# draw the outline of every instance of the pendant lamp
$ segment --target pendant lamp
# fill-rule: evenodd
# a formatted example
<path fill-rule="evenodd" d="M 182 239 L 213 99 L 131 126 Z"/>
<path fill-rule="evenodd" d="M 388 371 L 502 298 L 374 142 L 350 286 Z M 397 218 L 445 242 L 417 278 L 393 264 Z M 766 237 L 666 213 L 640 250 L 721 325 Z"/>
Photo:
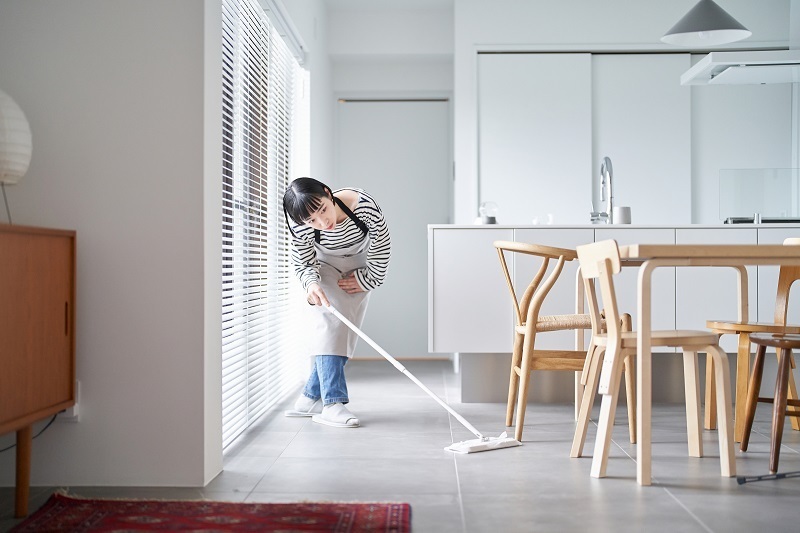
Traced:
<path fill-rule="evenodd" d="M 31 160 L 32 150 L 32 138 L 29 124 L 22 110 L 7 93 L 0 90 L 0 184 L 15 184 L 26 174 Z"/>
<path fill-rule="evenodd" d="M 712 0 L 701 0 L 662 37 L 661 41 L 669 44 L 690 47 L 697 47 L 712 46 L 730 43 L 744 39 L 753 34 Z"/>

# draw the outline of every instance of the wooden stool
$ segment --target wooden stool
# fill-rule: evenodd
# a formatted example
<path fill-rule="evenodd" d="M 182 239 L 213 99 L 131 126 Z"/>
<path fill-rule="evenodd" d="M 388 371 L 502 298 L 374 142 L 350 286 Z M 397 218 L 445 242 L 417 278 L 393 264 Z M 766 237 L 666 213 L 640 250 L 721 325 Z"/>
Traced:
<path fill-rule="evenodd" d="M 791 370 L 792 350 L 800 348 L 800 334 L 773 334 L 758 333 L 750 335 L 750 341 L 758 346 L 748 388 L 744 430 L 740 447 L 741 451 L 747 451 L 749 439 L 758 402 L 774 403 L 772 420 L 770 461 L 769 466 L 770 473 L 776 473 L 778 468 L 780 449 L 783 432 L 785 416 L 800 417 L 800 410 L 789 410 L 786 406 L 800 407 L 800 400 L 788 398 L 789 393 L 788 386 Z M 774 347 L 778 353 L 778 367 L 774 398 L 759 397 L 766 347 Z"/>

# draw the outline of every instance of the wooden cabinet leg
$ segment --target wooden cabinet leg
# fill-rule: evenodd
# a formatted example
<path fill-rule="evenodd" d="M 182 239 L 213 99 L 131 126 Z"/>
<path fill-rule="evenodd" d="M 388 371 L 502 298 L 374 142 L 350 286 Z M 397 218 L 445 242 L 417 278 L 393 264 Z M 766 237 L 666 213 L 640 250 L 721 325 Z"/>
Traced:
<path fill-rule="evenodd" d="M 28 516 L 28 507 L 30 476 L 30 470 L 32 443 L 32 426 L 27 426 L 17 431 L 16 441 L 17 447 L 16 454 L 16 475 L 15 518 L 22 518 Z"/>

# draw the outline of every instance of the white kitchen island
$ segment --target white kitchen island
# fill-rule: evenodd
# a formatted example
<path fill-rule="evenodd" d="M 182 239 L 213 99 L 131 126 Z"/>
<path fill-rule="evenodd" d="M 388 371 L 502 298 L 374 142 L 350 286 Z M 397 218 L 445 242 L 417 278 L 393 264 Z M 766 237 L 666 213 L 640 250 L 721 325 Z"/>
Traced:
<path fill-rule="evenodd" d="M 428 302 L 428 349 L 432 352 L 452 354 L 460 377 L 461 402 L 506 402 L 514 321 L 512 306 L 493 240 L 514 240 L 574 249 L 577 245 L 614 238 L 621 244 L 781 244 L 786 237 L 800 237 L 800 224 L 722 224 L 718 225 L 652 226 L 627 225 L 519 226 L 495 225 L 428 225 L 428 265 L 429 279 Z M 709 267 L 688 269 L 660 269 L 654 280 L 653 303 L 653 327 L 659 329 L 705 329 L 706 319 L 735 320 L 737 316 L 737 278 L 734 269 Z M 778 267 L 748 267 L 749 281 L 750 320 L 773 321 Z M 534 372 L 529 401 L 533 403 L 567 403 L 573 400 L 574 378 L 571 372 Z M 655 402 L 679 403 L 683 401 L 682 365 L 679 358 L 655 358 L 654 366 L 653 398 Z M 575 311 L 577 262 L 566 264 L 562 275 L 543 305 L 542 314 L 567 314 Z M 636 268 L 621 274 L 616 283 L 620 309 L 636 318 Z M 523 290 L 534 273 L 534 263 L 528 258 L 515 258 L 510 265 L 515 287 Z M 575 335 L 571 332 L 552 332 L 537 337 L 538 347 L 554 348 L 575 346 Z M 790 321 L 800 322 L 800 294 L 793 294 L 789 309 Z M 736 338 L 725 335 L 721 345 L 730 353 L 736 353 Z M 708 298 L 697 298 L 697 290 L 708 294 Z"/>

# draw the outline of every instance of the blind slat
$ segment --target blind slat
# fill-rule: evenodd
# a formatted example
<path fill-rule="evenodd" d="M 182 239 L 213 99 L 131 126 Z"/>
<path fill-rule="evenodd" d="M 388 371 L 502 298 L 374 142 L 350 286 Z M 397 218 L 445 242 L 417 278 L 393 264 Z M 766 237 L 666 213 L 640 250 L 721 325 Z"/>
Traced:
<path fill-rule="evenodd" d="M 282 211 L 282 197 L 289 180 L 296 104 L 299 87 L 295 80 L 303 78 L 299 66 L 256 0 L 222 0 L 223 156 L 222 325 L 223 447 L 227 445 L 299 382 L 303 358 L 298 356 L 291 326 L 294 322 L 294 306 L 290 305 L 296 285 L 289 258 L 290 239 Z"/>

